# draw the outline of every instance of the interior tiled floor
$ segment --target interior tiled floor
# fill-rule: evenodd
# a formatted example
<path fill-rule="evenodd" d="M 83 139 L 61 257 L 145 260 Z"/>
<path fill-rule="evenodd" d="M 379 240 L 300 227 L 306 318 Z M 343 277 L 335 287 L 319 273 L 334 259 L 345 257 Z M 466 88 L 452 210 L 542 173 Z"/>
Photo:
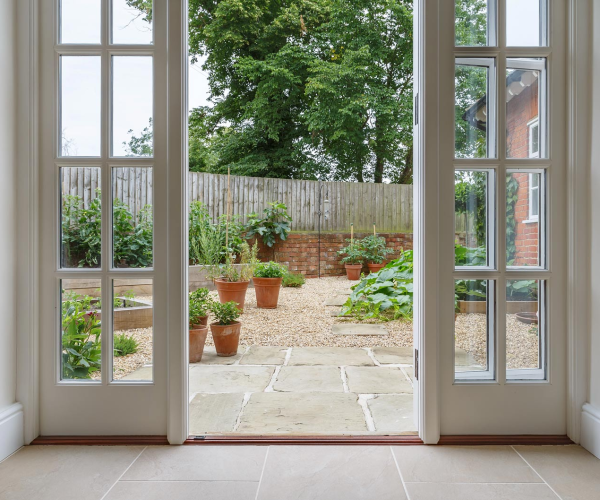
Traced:
<path fill-rule="evenodd" d="M 600 496 L 600 461 L 578 446 L 548 447 L 510 446 L 454 447 L 428 446 L 192 446 L 174 447 L 113 447 L 31 446 L 21 450 L 0 464 L 0 500 L 177 500 L 183 499 L 222 500 L 315 500 L 557 500 L 598 500 Z"/>

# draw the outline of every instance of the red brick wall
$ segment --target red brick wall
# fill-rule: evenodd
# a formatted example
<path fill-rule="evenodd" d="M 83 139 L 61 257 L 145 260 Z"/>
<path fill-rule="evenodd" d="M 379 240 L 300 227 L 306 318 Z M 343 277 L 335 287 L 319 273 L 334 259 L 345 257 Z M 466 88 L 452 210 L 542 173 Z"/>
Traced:
<path fill-rule="evenodd" d="M 529 158 L 529 130 L 528 123 L 538 116 L 538 86 L 534 84 L 510 101 L 507 106 L 507 138 L 508 156 L 512 158 Z M 515 208 L 516 230 L 515 244 L 517 250 L 514 265 L 538 265 L 538 250 L 539 224 L 535 222 L 526 222 L 529 218 L 529 173 L 513 174 L 513 176 L 519 183 L 517 194 L 518 198 Z"/>
<path fill-rule="evenodd" d="M 259 258 L 263 261 L 274 260 L 288 266 L 290 271 L 303 274 L 307 277 L 318 277 L 319 257 L 319 233 L 307 232 L 301 233 L 290 233 L 286 241 L 277 243 L 273 248 L 268 248 L 259 241 Z M 346 274 L 344 267 L 340 262 L 341 257 L 337 256 L 337 251 L 348 244 L 344 241 L 350 238 L 350 233 L 321 233 L 321 246 L 320 250 L 321 276 L 342 276 Z M 412 241 L 413 235 L 409 233 L 384 233 L 379 235 L 386 239 L 387 247 L 393 249 L 394 253 L 389 254 L 386 262 L 399 256 L 401 249 L 407 250 L 412 248 Z M 371 233 L 355 233 L 355 238 L 359 239 L 369 235 Z M 368 269 L 365 264 L 364 272 L 368 273 Z"/>

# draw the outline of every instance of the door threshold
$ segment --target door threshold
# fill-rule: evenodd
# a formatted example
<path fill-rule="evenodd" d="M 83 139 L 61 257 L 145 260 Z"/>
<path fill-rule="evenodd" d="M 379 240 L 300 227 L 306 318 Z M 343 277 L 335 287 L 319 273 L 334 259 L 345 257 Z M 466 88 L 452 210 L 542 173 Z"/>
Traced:
<path fill-rule="evenodd" d="M 381 435 L 377 436 L 353 435 L 291 435 L 287 436 L 279 435 L 242 435 L 238 436 L 228 435 L 206 435 L 202 436 L 192 436 L 183 444 L 190 445 L 421 445 L 425 443 L 416 435 Z"/>

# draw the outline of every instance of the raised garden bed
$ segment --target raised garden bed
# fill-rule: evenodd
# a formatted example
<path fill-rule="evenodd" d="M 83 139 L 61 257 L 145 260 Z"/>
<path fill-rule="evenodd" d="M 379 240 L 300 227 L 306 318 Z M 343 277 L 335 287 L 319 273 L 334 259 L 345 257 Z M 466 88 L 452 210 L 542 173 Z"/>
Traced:
<path fill-rule="evenodd" d="M 538 312 L 538 301 L 509 301 L 507 304 L 507 314 L 514 314 L 524 312 Z M 458 301 L 459 312 L 469 314 L 471 313 L 486 314 L 486 301 Z"/>
<path fill-rule="evenodd" d="M 119 331 L 136 329 L 149 328 L 153 326 L 153 313 L 152 304 L 138 299 L 130 299 L 123 297 L 116 297 L 122 301 L 123 306 L 114 310 L 113 323 L 113 327 L 114 331 Z M 101 310 L 96 311 L 96 313 L 101 320 Z"/>

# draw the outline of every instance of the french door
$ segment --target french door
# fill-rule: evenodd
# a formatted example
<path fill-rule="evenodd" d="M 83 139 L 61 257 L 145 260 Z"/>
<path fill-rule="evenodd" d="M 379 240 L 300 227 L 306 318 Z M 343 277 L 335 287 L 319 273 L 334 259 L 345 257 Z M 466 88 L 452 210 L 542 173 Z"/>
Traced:
<path fill-rule="evenodd" d="M 167 1 L 129 2 L 122 0 L 53 0 L 40 3 L 41 70 L 40 227 L 40 435 L 166 435 L 168 421 L 167 376 L 167 326 L 169 301 L 167 275 L 168 160 L 167 153 L 167 6 Z M 136 361 L 125 364 L 121 355 L 127 348 L 135 351 Z"/>
<path fill-rule="evenodd" d="M 425 110 L 425 119 L 438 133 L 423 140 L 437 142 L 439 154 L 424 165 L 438 174 L 431 182 L 438 192 L 438 242 L 439 382 L 438 391 L 440 435 L 479 434 L 566 434 L 566 302 L 561 293 L 566 283 L 565 205 L 566 197 L 565 123 L 566 119 L 565 48 L 566 1 L 457 0 L 437 3 L 438 32 L 433 35 L 435 62 L 432 78 L 437 74 L 439 106 Z M 426 357 L 427 371 L 434 360 Z"/>

